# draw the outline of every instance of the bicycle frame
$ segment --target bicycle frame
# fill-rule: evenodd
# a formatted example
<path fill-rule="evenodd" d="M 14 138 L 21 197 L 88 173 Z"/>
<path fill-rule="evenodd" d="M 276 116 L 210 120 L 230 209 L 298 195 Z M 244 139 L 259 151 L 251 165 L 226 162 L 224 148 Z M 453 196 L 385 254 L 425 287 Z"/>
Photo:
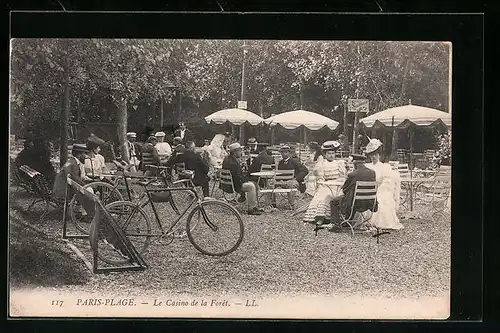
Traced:
<path fill-rule="evenodd" d="M 186 213 L 192 209 L 195 205 L 199 207 L 200 211 L 203 216 L 205 222 L 213 231 L 217 231 L 217 226 L 212 223 L 209 219 L 201 204 L 202 201 L 196 191 L 194 186 L 180 187 L 179 188 L 173 187 L 168 187 L 152 189 L 148 189 L 147 186 L 154 180 L 150 180 L 147 184 L 141 184 L 144 188 L 146 192 L 148 199 L 144 202 L 138 204 L 138 207 L 143 208 L 149 204 L 152 207 L 155 218 L 155 221 L 161 232 L 160 234 L 153 234 L 150 236 L 163 236 L 168 234 L 179 222 L 186 214 Z M 169 229 L 165 231 L 162 224 L 155 205 L 151 195 L 152 192 L 165 192 L 165 191 L 169 192 L 176 191 L 188 191 L 194 195 L 194 198 L 190 201 L 188 205 L 184 210 L 176 219 L 171 225 Z M 190 182 L 192 186 L 191 179 L 183 179 L 174 183 L 183 183 Z"/>

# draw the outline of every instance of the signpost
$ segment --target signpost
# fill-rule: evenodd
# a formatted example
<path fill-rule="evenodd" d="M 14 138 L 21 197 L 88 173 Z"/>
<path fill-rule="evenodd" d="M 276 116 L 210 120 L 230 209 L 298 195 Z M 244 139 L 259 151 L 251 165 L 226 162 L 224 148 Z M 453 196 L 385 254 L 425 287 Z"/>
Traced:
<path fill-rule="evenodd" d="M 240 109 L 247 110 L 247 101 L 238 101 L 238 103 L 237 108 Z"/>
<path fill-rule="evenodd" d="M 356 139 L 358 130 L 359 114 L 360 112 L 367 113 L 369 110 L 369 100 L 367 99 L 348 99 L 348 112 L 353 112 L 355 113 L 355 117 L 353 127 L 353 138 L 352 153 L 356 153 Z"/>

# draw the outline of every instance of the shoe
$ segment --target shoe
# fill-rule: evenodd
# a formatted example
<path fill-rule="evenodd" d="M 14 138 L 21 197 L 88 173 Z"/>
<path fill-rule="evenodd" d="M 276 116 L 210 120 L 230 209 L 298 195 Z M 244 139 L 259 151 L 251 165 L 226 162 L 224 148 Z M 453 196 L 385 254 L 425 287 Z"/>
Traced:
<path fill-rule="evenodd" d="M 240 197 L 236 200 L 240 203 L 242 203 L 246 201 L 246 197 L 242 195 L 240 195 Z"/>
<path fill-rule="evenodd" d="M 261 215 L 263 212 L 259 210 L 259 209 L 255 207 L 255 208 L 252 209 L 248 211 L 248 215 Z"/>

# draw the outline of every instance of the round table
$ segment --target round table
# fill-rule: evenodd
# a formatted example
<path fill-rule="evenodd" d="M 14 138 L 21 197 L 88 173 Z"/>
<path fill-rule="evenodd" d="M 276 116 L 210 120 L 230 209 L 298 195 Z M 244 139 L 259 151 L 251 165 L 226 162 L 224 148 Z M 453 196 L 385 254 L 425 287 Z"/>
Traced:
<path fill-rule="evenodd" d="M 402 177 L 400 178 L 401 184 L 407 183 L 405 184 L 408 184 L 410 205 L 410 211 L 413 211 L 413 202 L 414 200 L 413 195 L 416 187 L 420 186 L 421 184 L 426 183 L 434 182 L 434 178 L 412 178 Z"/>
<path fill-rule="evenodd" d="M 284 173 L 280 171 L 282 170 L 268 170 L 270 171 L 265 171 L 255 172 L 251 173 L 251 176 L 254 176 L 264 178 L 272 178 L 277 174 Z"/>

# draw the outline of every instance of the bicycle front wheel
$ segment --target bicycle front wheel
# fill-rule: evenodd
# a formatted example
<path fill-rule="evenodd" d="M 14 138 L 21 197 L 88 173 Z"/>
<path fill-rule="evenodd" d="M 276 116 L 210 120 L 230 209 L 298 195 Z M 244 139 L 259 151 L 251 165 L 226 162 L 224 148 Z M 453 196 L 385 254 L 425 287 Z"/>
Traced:
<path fill-rule="evenodd" d="M 75 225 L 77 229 L 83 233 L 88 234 L 89 232 L 90 225 L 94 216 L 90 216 L 83 208 L 74 195 L 69 204 L 68 213 L 71 219 Z M 112 202 L 117 201 L 121 201 L 123 200 L 122 196 L 118 190 L 111 185 L 107 183 L 103 182 L 93 182 L 82 186 L 86 189 L 89 190 L 93 193 L 98 196 L 103 205 L 106 205 Z"/>
<path fill-rule="evenodd" d="M 122 229 L 129 240 L 135 248 L 140 254 L 144 253 L 149 245 L 152 234 L 151 233 L 151 227 L 149 219 L 145 211 L 136 204 L 128 201 L 118 201 L 108 204 L 105 208 L 121 229 Z M 118 261 L 115 256 L 106 258 L 102 257 L 101 259 L 106 262 L 114 264 L 121 263 L 124 259 L 119 257 Z"/>
<path fill-rule="evenodd" d="M 192 210 L 187 219 L 186 231 L 190 241 L 197 250 L 202 253 L 211 256 L 225 256 L 235 251 L 239 246 L 243 240 L 244 230 L 243 222 L 240 214 L 234 207 L 227 203 L 215 200 L 208 200 L 202 202 Z"/>

